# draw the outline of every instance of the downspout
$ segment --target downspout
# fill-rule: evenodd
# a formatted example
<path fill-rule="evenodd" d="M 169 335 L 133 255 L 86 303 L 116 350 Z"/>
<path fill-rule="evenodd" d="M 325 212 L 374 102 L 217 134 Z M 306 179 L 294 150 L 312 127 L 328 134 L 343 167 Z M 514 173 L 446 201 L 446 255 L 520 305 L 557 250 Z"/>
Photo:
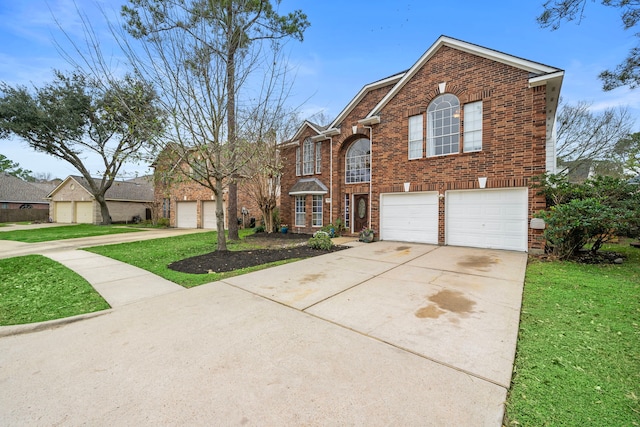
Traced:
<path fill-rule="evenodd" d="M 373 128 L 370 126 L 363 125 L 363 127 L 369 130 L 370 134 L 370 170 L 369 193 L 369 204 L 368 211 L 369 215 L 368 222 L 368 228 L 372 229 L 372 193 L 373 171 L 373 157 L 372 153 L 373 145 Z"/>

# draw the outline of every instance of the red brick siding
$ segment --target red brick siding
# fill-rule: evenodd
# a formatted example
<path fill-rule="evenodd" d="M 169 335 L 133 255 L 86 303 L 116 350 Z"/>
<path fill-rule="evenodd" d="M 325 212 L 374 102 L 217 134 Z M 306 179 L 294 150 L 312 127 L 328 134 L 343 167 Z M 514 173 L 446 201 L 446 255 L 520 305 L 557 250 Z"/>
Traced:
<path fill-rule="evenodd" d="M 373 126 L 372 161 L 372 226 L 379 230 L 379 207 L 380 193 L 403 191 L 403 182 L 411 182 L 411 191 L 440 191 L 479 188 L 477 178 L 481 176 L 488 177 L 487 188 L 528 187 L 531 177 L 545 172 L 546 122 L 545 106 L 546 86 L 528 88 L 529 72 L 448 47 L 443 46 L 386 105 L 380 113 L 381 123 Z M 482 151 L 408 160 L 408 116 L 425 112 L 429 104 L 439 93 L 438 84 L 446 81 L 446 93 L 454 93 L 459 99 L 462 107 L 466 102 L 483 100 L 483 122 Z M 360 137 L 370 137 L 370 130 L 360 126 L 356 135 L 352 135 L 352 126 L 365 117 L 390 88 L 386 87 L 369 93 L 340 124 L 341 134 L 333 138 L 333 210 L 331 218 L 343 217 L 345 194 L 369 193 L 369 184 L 344 184 L 344 157 L 349 144 Z M 295 146 L 282 150 L 287 160 L 282 183 L 283 194 L 281 214 L 284 222 L 293 223 L 294 205 L 288 191 L 297 180 L 295 176 Z M 529 220 L 536 211 L 545 207 L 544 197 L 537 195 L 535 190 L 529 189 Z M 540 230 L 529 230 L 529 249 L 541 249 L 543 244 Z M 444 200 L 440 205 L 439 241 L 444 244 Z M 326 147 L 323 143 L 323 168 L 322 181 L 329 185 Z M 461 117 L 460 150 L 462 151 L 464 117 Z M 309 197 L 307 214 L 310 223 L 311 206 Z M 331 220 L 324 214 L 325 224 Z"/>

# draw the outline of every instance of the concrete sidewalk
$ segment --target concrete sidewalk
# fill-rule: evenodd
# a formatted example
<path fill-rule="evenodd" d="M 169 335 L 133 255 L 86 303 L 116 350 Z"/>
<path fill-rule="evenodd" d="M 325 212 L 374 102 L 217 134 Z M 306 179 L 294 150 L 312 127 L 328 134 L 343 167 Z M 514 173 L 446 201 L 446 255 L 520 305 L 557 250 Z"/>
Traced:
<path fill-rule="evenodd" d="M 145 299 L 110 310 L 104 315 L 34 333 L 3 337 L 0 341 L 0 417 L 6 424 L 265 425 L 353 425 L 500 426 L 514 357 L 526 254 L 509 252 L 388 242 L 377 242 L 181 291 Z"/>

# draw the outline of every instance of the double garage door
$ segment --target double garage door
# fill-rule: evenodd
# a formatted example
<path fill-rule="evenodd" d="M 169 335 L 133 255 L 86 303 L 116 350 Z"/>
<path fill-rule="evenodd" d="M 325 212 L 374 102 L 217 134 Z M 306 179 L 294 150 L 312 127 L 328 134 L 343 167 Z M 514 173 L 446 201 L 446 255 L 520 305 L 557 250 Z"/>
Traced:
<path fill-rule="evenodd" d="M 465 246 L 523 251 L 527 251 L 528 190 L 525 188 L 454 191 L 446 192 L 445 211 L 445 241 L 447 245 Z M 382 194 L 381 199 L 381 239 L 438 244 L 438 194 L 434 192 L 426 193 L 400 193 Z"/>
<path fill-rule="evenodd" d="M 89 201 L 71 203 L 73 202 L 59 202 L 55 202 L 55 221 L 58 223 L 86 223 L 90 224 L 93 223 L 93 202 Z M 75 210 L 75 216 L 74 213 L 74 208 Z"/>
<path fill-rule="evenodd" d="M 197 202 L 193 201 L 187 202 L 177 202 L 176 214 L 177 226 L 179 228 L 198 228 L 197 217 Z M 207 229 L 217 229 L 216 216 L 215 214 L 216 210 L 216 201 L 202 201 L 202 228 Z"/>

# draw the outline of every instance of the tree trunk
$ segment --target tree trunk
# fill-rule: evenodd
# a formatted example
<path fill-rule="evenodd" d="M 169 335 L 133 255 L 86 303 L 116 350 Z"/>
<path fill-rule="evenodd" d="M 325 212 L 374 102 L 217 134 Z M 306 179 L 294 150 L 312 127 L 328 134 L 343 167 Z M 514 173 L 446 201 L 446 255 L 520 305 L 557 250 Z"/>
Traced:
<path fill-rule="evenodd" d="M 215 184 L 216 192 L 216 216 L 217 238 L 217 244 L 216 251 L 227 251 L 225 235 L 224 213 L 223 192 L 223 185 L 221 179 L 216 179 Z"/>
<path fill-rule="evenodd" d="M 226 66 L 227 84 L 227 121 L 229 144 L 231 152 L 231 167 L 235 170 L 236 154 L 236 103 L 235 54 L 237 49 L 236 30 L 233 24 L 235 21 L 233 14 L 233 2 L 229 1 L 227 4 L 227 10 L 229 22 L 227 30 L 228 49 L 228 54 Z M 235 180 L 237 173 L 232 173 L 228 188 L 228 238 L 231 240 L 239 240 L 237 216 L 237 184 Z"/>
<path fill-rule="evenodd" d="M 104 198 L 104 195 L 98 195 L 97 197 L 96 195 L 96 200 L 99 204 L 101 212 L 102 220 L 101 225 L 109 225 L 112 223 L 109 211 L 108 206 Z"/>

